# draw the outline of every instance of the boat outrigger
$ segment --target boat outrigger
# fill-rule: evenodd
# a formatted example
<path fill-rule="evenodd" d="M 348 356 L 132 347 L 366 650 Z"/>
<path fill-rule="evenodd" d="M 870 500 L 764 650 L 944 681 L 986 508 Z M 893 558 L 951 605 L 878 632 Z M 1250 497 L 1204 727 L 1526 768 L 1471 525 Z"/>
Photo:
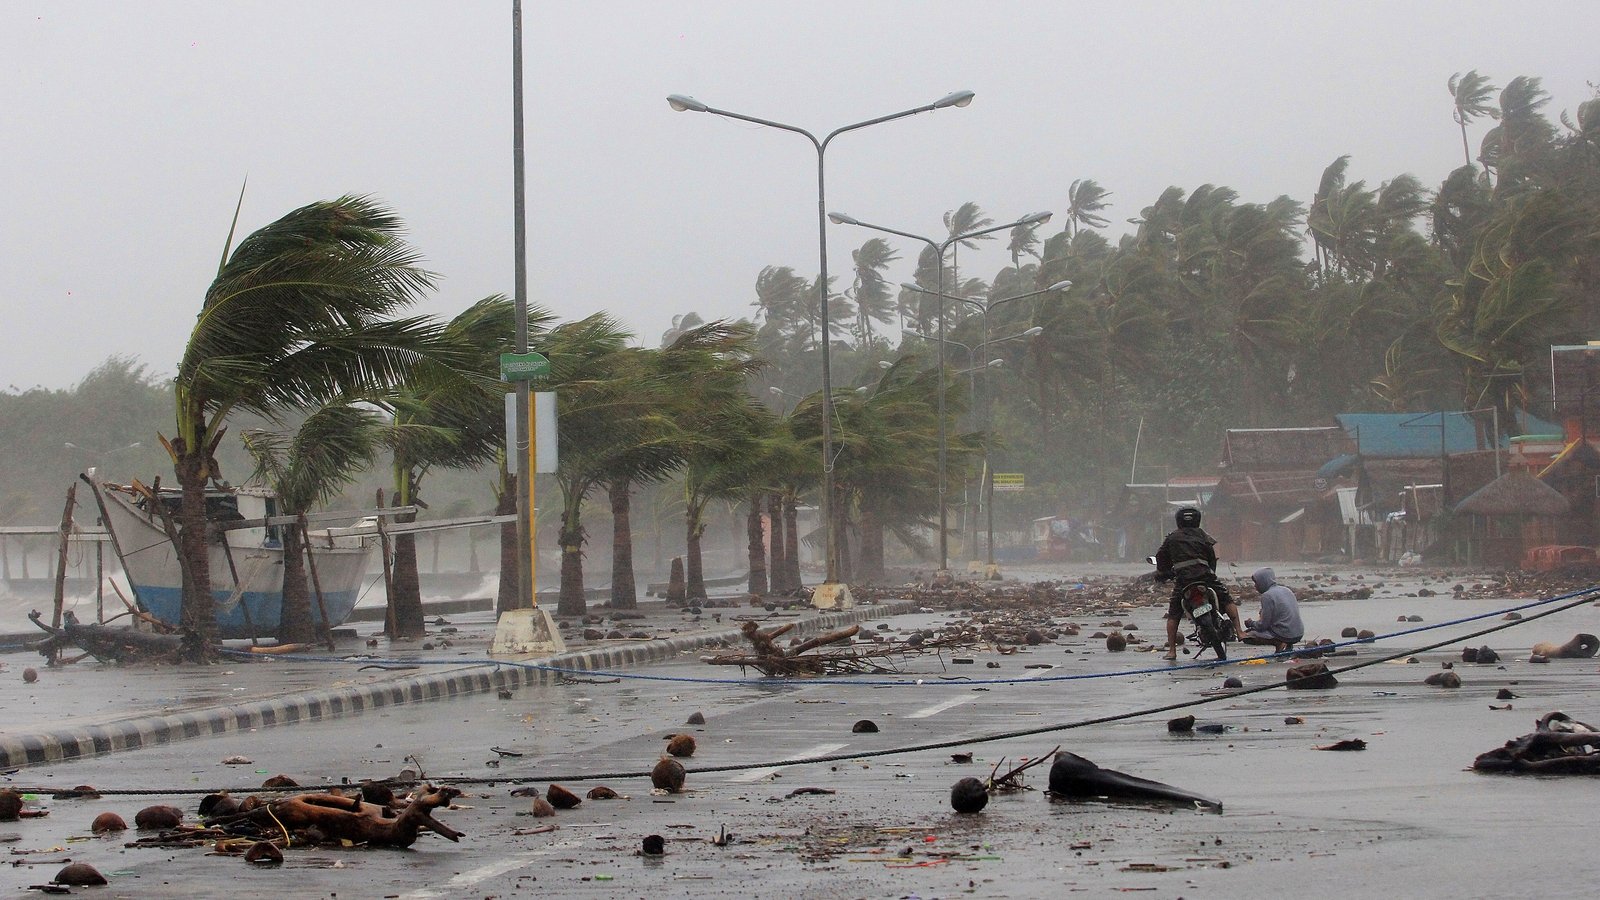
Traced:
<path fill-rule="evenodd" d="M 275 494 L 269 489 L 247 486 L 208 490 L 205 503 L 214 534 L 209 544 L 209 565 L 218 636 L 226 640 L 276 637 L 281 620 L 284 549 L 281 529 L 297 517 L 277 515 Z M 177 514 L 180 497 L 178 490 L 111 484 L 91 475 L 85 478 L 92 486 L 111 541 L 141 610 L 174 628 L 180 624 L 183 579 L 177 549 L 167 532 L 168 521 Z M 369 561 L 378 545 L 375 514 L 393 515 L 409 509 L 395 508 L 374 511 L 308 514 L 307 521 L 360 520 L 354 525 L 309 530 L 310 566 L 321 589 L 313 591 L 312 616 L 317 631 L 338 626 L 349 618 L 359 598 Z"/>

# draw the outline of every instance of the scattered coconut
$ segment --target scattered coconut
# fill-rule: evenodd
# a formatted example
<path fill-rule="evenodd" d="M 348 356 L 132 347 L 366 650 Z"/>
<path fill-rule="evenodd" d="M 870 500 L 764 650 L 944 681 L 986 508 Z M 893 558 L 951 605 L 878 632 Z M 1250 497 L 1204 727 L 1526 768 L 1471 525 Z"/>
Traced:
<path fill-rule="evenodd" d="M 537 818 L 550 817 L 555 815 L 556 811 L 554 807 L 548 800 L 541 796 L 535 796 L 532 801 L 531 806 L 531 815 Z"/>
<path fill-rule="evenodd" d="M 1226 689 L 1239 689 L 1244 687 L 1242 680 L 1236 676 L 1229 676 L 1224 681 L 1222 686 Z"/>
<path fill-rule="evenodd" d="M 60 870 L 53 879 L 54 884 L 76 886 L 98 886 L 107 885 L 108 881 L 99 871 L 89 864 L 75 862 L 67 865 Z"/>
<path fill-rule="evenodd" d="M 974 777 L 966 777 L 961 779 L 952 787 L 950 801 L 953 808 L 957 813 L 968 814 L 980 812 L 987 804 L 989 797 L 983 782 Z"/>
<path fill-rule="evenodd" d="M 660 834 L 652 834 L 643 838 L 641 845 L 641 852 L 643 856 L 650 857 L 659 857 L 664 855 L 665 849 L 665 840 Z"/>
<path fill-rule="evenodd" d="M 690 715 L 686 721 L 686 724 L 693 725 L 703 725 L 707 722 L 702 712 L 696 711 Z"/>
<path fill-rule="evenodd" d="M 554 808 L 563 810 L 577 807 L 581 802 L 581 798 L 567 789 L 557 784 L 550 784 L 545 797 Z"/>
<path fill-rule="evenodd" d="M 262 785 L 262 789 L 281 789 L 299 787 L 298 782 L 286 775 L 279 774 L 265 780 Z"/>
<path fill-rule="evenodd" d="M 696 742 L 693 736 L 686 734 L 675 734 L 669 740 L 666 749 L 670 755 L 681 758 L 693 756 L 696 749 Z"/>
<path fill-rule="evenodd" d="M 26 667 L 23 671 L 22 676 L 25 683 L 32 684 L 38 681 L 38 673 L 36 669 L 32 667 Z"/>
<path fill-rule="evenodd" d="M 284 859 L 281 851 L 272 843 L 268 841 L 258 841 L 249 847 L 244 856 L 244 862 L 261 865 L 272 865 L 281 864 Z"/>
<path fill-rule="evenodd" d="M 23 805 L 22 795 L 17 791 L 8 788 L 0 791 L 0 821 L 15 821 L 20 818 Z"/>
<path fill-rule="evenodd" d="M 183 815 L 182 811 L 176 807 L 168 805 L 153 805 L 140 810 L 135 816 L 135 826 L 140 829 L 151 830 L 176 828 L 181 824 Z"/>
<path fill-rule="evenodd" d="M 856 722 L 852 727 L 851 731 L 856 734 L 869 733 L 878 733 L 879 729 L 874 721 L 867 719 L 863 719 Z"/>
<path fill-rule="evenodd" d="M 1195 725 L 1196 717 L 1192 715 L 1185 716 L 1172 719 L 1167 722 L 1167 730 L 1171 733 L 1188 733 L 1193 731 Z"/>
<path fill-rule="evenodd" d="M 1125 636 L 1120 632 L 1112 632 L 1106 639 L 1106 647 L 1108 652 L 1122 652 L 1126 650 L 1128 642 Z"/>
<path fill-rule="evenodd" d="M 91 825 L 91 833 L 96 834 L 102 834 L 119 832 L 127 830 L 127 825 L 120 815 L 113 812 L 103 812 L 94 819 Z"/>
<path fill-rule="evenodd" d="M 1452 671 L 1442 671 L 1429 676 L 1425 679 L 1424 684 L 1438 687 L 1452 689 L 1459 688 L 1462 682 L 1458 674 Z"/>
<path fill-rule="evenodd" d="M 651 774 L 652 785 L 657 789 L 666 791 L 670 793 L 678 793 L 682 792 L 686 776 L 686 772 L 682 764 L 669 757 L 664 757 L 654 767 Z"/>
<path fill-rule="evenodd" d="M 588 791 L 586 797 L 591 800 L 605 800 L 620 799 L 621 796 L 611 788 L 603 786 L 596 786 Z"/>

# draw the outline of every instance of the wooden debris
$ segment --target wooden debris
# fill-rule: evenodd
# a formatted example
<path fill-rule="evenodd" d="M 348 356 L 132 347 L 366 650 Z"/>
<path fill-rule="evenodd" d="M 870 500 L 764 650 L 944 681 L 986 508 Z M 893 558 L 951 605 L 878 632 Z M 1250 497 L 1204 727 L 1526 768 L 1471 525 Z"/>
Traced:
<path fill-rule="evenodd" d="M 902 657 L 974 644 L 977 639 L 960 636 L 931 640 L 921 638 L 904 643 L 874 642 L 869 649 L 844 649 L 833 646 L 850 642 L 860 632 L 860 625 L 856 625 L 822 634 L 784 649 L 778 647 L 775 639 L 792 630 L 796 623 L 788 623 L 763 632 L 755 621 L 746 621 L 740 630 L 751 644 L 751 653 L 721 655 L 705 659 L 706 663 L 754 668 L 767 677 L 807 677 L 842 674 L 896 673 L 895 660 Z"/>
<path fill-rule="evenodd" d="M 359 796 L 346 797 L 330 793 L 314 793 L 270 800 L 249 811 L 208 823 L 236 830 L 242 825 L 253 826 L 260 834 L 285 833 L 301 835 L 297 840 L 304 840 L 305 833 L 312 832 L 321 837 L 321 842 L 358 844 L 370 847 L 410 847 L 422 831 L 430 831 L 457 843 L 463 834 L 438 821 L 432 814 L 434 810 L 448 806 L 461 793 L 456 787 L 430 787 L 393 807 L 367 803 Z"/>

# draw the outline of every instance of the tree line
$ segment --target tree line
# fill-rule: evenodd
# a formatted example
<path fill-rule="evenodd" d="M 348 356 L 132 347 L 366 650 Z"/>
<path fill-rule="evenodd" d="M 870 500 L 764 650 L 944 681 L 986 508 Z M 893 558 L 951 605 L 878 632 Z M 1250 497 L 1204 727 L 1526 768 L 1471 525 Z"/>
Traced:
<path fill-rule="evenodd" d="M 853 251 L 850 271 L 827 289 L 831 334 L 820 334 L 820 286 L 787 266 L 760 271 L 750 320 L 705 322 L 693 312 L 678 318 L 656 347 L 641 347 L 609 312 L 559 324 L 546 310 L 530 311 L 530 345 L 553 361 L 542 388 L 559 394 L 559 613 L 584 612 L 586 518 L 602 495 L 612 516 L 612 606 L 634 606 L 632 504 L 642 489 L 678 499 L 690 596 L 705 595 L 700 542 L 714 509 L 743 510 L 752 592 L 798 588 L 800 545 L 796 508 L 816 501 L 824 457 L 834 470 L 841 573 L 851 581 L 883 576 L 888 538 L 925 553 L 936 527 L 938 436 L 945 434 L 952 485 L 1001 469 L 1027 472 L 1033 506 L 1100 515 L 1140 439 L 1142 464 L 1177 473 L 1208 469 L 1225 426 L 1322 424 L 1332 412 L 1494 407 L 1509 415 L 1549 399 L 1537 372 L 1551 342 L 1575 342 L 1594 331 L 1600 240 L 1600 96 L 1551 122 L 1538 78 L 1517 77 L 1502 87 L 1473 71 L 1448 82 L 1464 163 L 1432 191 L 1407 174 L 1374 184 L 1352 177 L 1349 157 L 1334 159 L 1304 202 L 1286 196 L 1253 204 L 1222 185 L 1167 189 L 1114 241 L 1106 236 L 1110 191 L 1090 178 L 1072 182 L 1060 232 L 1022 225 L 1007 235 L 1010 263 L 986 281 L 959 268 L 960 241 L 947 260 L 923 249 L 908 288 L 886 283 L 896 247 L 876 237 Z M 93 431 L 101 451 L 126 438 L 164 448 L 183 498 L 177 520 L 187 576 L 183 624 L 201 638 L 213 633 L 203 500 L 228 454 L 242 452 L 290 516 L 327 503 L 374 464 L 389 467 L 393 505 L 421 505 L 440 471 L 491 470 L 500 511 L 515 509 L 515 476 L 506 469 L 499 354 L 511 350 L 514 309 L 504 296 L 484 297 L 447 322 L 406 312 L 435 286 L 396 215 L 369 197 L 349 196 L 304 206 L 228 246 L 171 384 L 154 384 L 129 360 L 108 362 L 107 381 L 130 386 L 129 415 L 165 401 L 172 416 L 158 436 L 118 427 Z M 397 537 L 392 585 L 398 635 L 422 633 L 414 538 Z M 286 555 L 284 641 L 310 638 L 311 611 L 298 554 Z M 836 368 L 832 447 L 821 447 L 820 341 L 830 341 Z M 0 396 L 4 425 L 49 414 L 52 391 Z M 972 201 L 945 216 L 952 237 L 993 224 Z M 502 606 L 514 605 L 515 535 L 502 538 Z M 932 341 L 942 315 L 960 355 L 941 373 Z M 1008 304 L 1007 299 L 1066 282 L 1065 291 Z M 285 543 L 302 547 L 305 536 L 290 526 Z"/>

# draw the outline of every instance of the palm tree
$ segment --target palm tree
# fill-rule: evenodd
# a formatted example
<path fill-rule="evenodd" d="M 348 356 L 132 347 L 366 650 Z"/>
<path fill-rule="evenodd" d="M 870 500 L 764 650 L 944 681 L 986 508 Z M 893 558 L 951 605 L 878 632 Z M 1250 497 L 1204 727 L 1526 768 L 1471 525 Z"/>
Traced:
<path fill-rule="evenodd" d="M 689 597 L 705 598 L 701 550 L 707 506 L 713 501 L 744 499 L 761 462 L 761 442 L 772 429 L 772 414 L 747 392 L 747 379 L 766 365 L 756 357 L 753 331 L 746 325 L 713 322 L 682 351 L 673 381 L 678 396 L 671 413 L 689 439 L 684 445 L 686 562 L 686 578 Z"/>
<path fill-rule="evenodd" d="M 385 441 L 387 429 L 379 411 L 370 405 L 349 403 L 341 398 L 313 410 L 292 434 L 255 428 L 244 432 L 243 440 L 257 467 L 254 476 L 275 490 L 279 515 L 301 515 L 336 496 L 371 462 Z M 284 551 L 281 617 L 277 637 L 280 643 L 310 642 L 316 638 L 306 567 L 306 535 L 298 522 L 279 526 Z M 332 626 L 324 619 L 322 627 Z"/>
<path fill-rule="evenodd" d="M 393 411 L 392 445 L 393 504 L 426 507 L 420 495 L 425 476 L 434 468 L 470 469 L 496 459 L 505 448 L 504 386 L 497 377 L 499 354 L 510 351 L 515 337 L 515 305 L 503 295 L 494 295 L 478 301 L 446 324 L 442 337 L 472 363 L 459 369 L 435 364 L 420 364 L 386 400 Z M 419 638 L 425 631 L 414 535 L 402 532 L 393 539 L 393 573 L 390 585 L 396 637 Z M 551 317 L 543 309 L 531 308 L 527 316 L 531 340 L 537 341 Z M 413 521 L 416 514 L 406 514 L 399 521 Z"/>
<path fill-rule="evenodd" d="M 1109 207 L 1107 200 L 1112 194 L 1092 179 L 1077 179 L 1070 185 L 1068 193 L 1069 201 L 1067 223 L 1071 235 L 1075 237 L 1081 227 L 1104 228 L 1109 222 L 1100 213 Z"/>
<path fill-rule="evenodd" d="M 854 266 L 854 281 L 848 294 L 855 302 L 860 331 L 859 339 L 863 349 L 872 345 L 872 320 L 888 323 L 892 320 L 895 308 L 888 284 L 883 273 L 899 256 L 884 238 L 872 238 L 851 253 Z"/>
<path fill-rule="evenodd" d="M 558 612 L 562 615 L 583 615 L 586 610 L 582 564 L 583 546 L 588 537 L 581 520 L 584 500 L 607 476 L 606 466 L 617 446 L 619 427 L 626 431 L 631 409 L 648 399 L 635 381 L 617 376 L 622 373 L 627 332 L 608 314 L 598 313 L 576 322 L 564 324 L 548 332 L 545 351 L 553 367 L 546 384 L 558 392 L 559 458 L 556 481 L 562 497 L 558 541 L 562 553 Z"/>
<path fill-rule="evenodd" d="M 1491 97 L 1496 89 L 1487 76 L 1480 75 L 1475 69 L 1464 74 L 1456 73 L 1448 79 L 1448 88 L 1453 100 L 1453 117 L 1461 129 L 1465 164 L 1470 167 L 1472 160 L 1467 135 L 1467 122 L 1480 117 L 1499 119 L 1499 111 L 1491 102 Z"/>
<path fill-rule="evenodd" d="M 174 382 L 176 407 L 174 437 L 161 439 L 173 461 L 182 496 L 178 519 L 184 585 L 180 619 L 198 647 L 210 647 L 216 631 L 209 571 L 205 500 L 207 484 L 222 477 L 216 457 L 229 415 L 242 410 L 268 416 L 342 397 L 375 395 L 402 378 L 419 359 L 430 354 L 448 362 L 447 353 L 438 344 L 438 326 L 426 318 L 390 318 L 432 286 L 433 276 L 418 265 L 418 256 L 401 237 L 402 224 L 392 213 L 367 197 L 347 196 L 302 207 L 246 237 L 230 254 L 226 248 L 180 362 Z"/>

